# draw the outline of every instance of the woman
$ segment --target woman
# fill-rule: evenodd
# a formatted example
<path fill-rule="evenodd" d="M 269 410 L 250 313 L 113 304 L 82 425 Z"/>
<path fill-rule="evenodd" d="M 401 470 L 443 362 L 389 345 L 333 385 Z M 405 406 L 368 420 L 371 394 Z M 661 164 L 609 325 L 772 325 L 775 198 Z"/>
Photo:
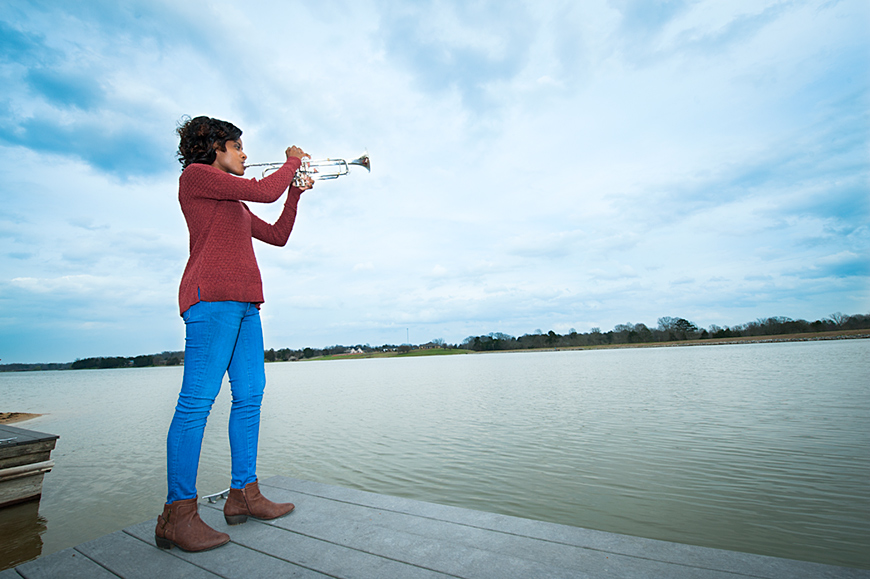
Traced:
<path fill-rule="evenodd" d="M 313 185 L 309 178 L 302 187 L 290 186 L 306 152 L 294 146 L 287 149 L 284 166 L 259 181 L 236 178 L 244 174 L 246 157 L 241 140 L 242 131 L 228 122 L 202 116 L 187 120 L 177 130 L 180 140 L 178 156 L 183 168 L 179 183 L 179 201 L 190 232 L 190 254 L 179 288 L 180 311 L 186 326 L 184 380 L 167 438 L 167 467 L 168 495 L 162 516 L 158 517 L 155 534 L 158 547 L 169 549 L 174 545 L 186 551 L 203 551 L 229 542 L 229 536 L 208 526 L 198 515 L 196 479 L 205 423 L 225 373 L 229 374 L 232 402 L 228 428 L 231 451 L 231 489 L 223 511 L 228 524 L 244 523 L 248 517 L 272 519 L 289 513 L 295 506 L 290 503 L 277 504 L 260 495 L 256 473 L 256 464 L 261 400 L 265 385 L 263 338 L 258 307 L 264 301 L 260 274 L 253 249 L 252 237 L 276 246 L 285 245 L 294 224 L 299 196 Z M 252 214 L 243 201 L 269 203 L 277 200 L 289 188 L 282 214 L 272 226 Z"/>

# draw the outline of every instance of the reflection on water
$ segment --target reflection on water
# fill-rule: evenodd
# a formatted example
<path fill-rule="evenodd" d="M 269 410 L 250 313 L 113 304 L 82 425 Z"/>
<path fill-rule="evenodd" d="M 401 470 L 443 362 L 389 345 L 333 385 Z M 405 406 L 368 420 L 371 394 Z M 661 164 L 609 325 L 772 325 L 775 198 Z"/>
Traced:
<path fill-rule="evenodd" d="M 870 480 L 870 339 L 832 342 L 474 355 L 446 357 L 267 364 L 268 384 L 264 404 L 258 473 L 262 479 L 278 474 L 404 497 L 658 539 L 870 569 L 870 489 L 865 481 Z M 17 411 L 50 413 L 21 426 L 61 435 L 52 457 L 57 465 L 45 478 L 41 512 L 49 525 L 42 537 L 46 554 L 157 516 L 165 496 L 165 438 L 180 383 L 180 367 L 0 375 L 4 404 Z M 200 495 L 224 490 L 229 483 L 229 452 L 226 433 L 230 394 L 225 386 L 213 410 L 206 432 L 198 484 Z"/>
<path fill-rule="evenodd" d="M 39 500 L 32 500 L 27 502 L 0 509 L 0 543 L 3 547 L 0 551 L 0 570 L 12 567 L 38 557 L 42 554 L 43 543 L 42 536 L 46 529 L 46 519 L 39 515 Z"/>

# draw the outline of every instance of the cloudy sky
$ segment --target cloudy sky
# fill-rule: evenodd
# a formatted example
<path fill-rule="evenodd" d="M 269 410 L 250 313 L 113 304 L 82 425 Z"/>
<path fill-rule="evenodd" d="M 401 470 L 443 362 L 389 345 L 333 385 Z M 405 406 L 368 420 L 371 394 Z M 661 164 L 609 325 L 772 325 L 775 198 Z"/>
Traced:
<path fill-rule="evenodd" d="M 0 154 L 3 158 L 0 215 L 0 360 L 8 362 L 62 362 L 91 356 L 134 355 L 183 348 L 183 324 L 177 310 L 177 287 L 188 253 L 187 231 L 177 201 L 176 123 L 185 115 L 217 116 L 240 126 L 250 162 L 281 161 L 285 147 L 296 143 L 318 158 L 372 156 L 372 173 L 358 168 L 303 195 L 294 233 L 284 249 L 255 244 L 267 296 L 262 310 L 266 348 L 422 342 L 437 338 L 457 343 L 469 335 L 603 329 L 622 323 L 655 324 L 660 316 L 684 317 L 700 325 L 734 325 L 773 315 L 815 320 L 837 312 L 870 314 L 870 6 L 865 0 L 757 0 L 423 1 L 373 0 L 301 2 L 53 1 L 0 0 Z M 282 205 L 251 207 L 265 219 L 275 220 Z"/>

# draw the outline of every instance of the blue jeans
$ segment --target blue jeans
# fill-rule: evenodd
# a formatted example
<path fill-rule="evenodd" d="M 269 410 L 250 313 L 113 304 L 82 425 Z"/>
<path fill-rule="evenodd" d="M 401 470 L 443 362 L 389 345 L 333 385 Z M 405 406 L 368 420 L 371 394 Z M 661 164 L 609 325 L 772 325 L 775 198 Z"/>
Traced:
<path fill-rule="evenodd" d="M 167 503 L 197 497 L 196 480 L 204 430 L 213 403 L 220 390 L 224 374 L 228 372 L 232 391 L 232 403 L 228 426 L 231 455 L 231 487 L 240 489 L 256 479 L 256 465 L 261 404 L 265 386 L 264 351 L 261 323 L 257 307 L 253 304 L 232 301 L 212 302 L 200 301 L 183 313 L 186 329 L 184 370 L 181 390 L 167 439 L 167 472 L 168 490 Z"/>

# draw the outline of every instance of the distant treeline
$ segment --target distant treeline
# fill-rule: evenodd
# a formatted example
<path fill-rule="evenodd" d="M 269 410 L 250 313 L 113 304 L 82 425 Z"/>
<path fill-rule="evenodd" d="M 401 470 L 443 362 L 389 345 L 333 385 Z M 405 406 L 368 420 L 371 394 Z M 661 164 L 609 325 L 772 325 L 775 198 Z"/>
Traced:
<path fill-rule="evenodd" d="M 395 352 L 404 353 L 413 349 L 456 348 L 479 351 L 556 348 L 700 340 L 870 329 L 870 315 L 847 315 L 836 313 L 827 318 L 811 322 L 783 317 L 772 317 L 730 327 L 713 325 L 706 329 L 700 328 L 691 321 L 677 317 L 661 317 L 654 329 L 642 323 L 619 324 L 609 331 L 603 332 L 598 328 L 593 328 L 587 333 L 579 333 L 573 330 L 563 336 L 552 331 L 545 333 L 538 331 L 518 337 L 496 332 L 480 336 L 469 336 L 460 344 L 449 344 L 439 338 L 422 345 L 398 345 L 389 344 L 373 347 L 368 344 L 351 346 L 336 345 L 320 349 L 307 347 L 302 349 L 269 349 L 264 352 L 264 360 L 268 362 L 297 360 L 354 353 Z M 131 357 L 99 357 L 80 359 L 70 363 L 30 364 L 0 364 L 0 372 L 48 370 L 125 368 L 130 367 L 175 366 L 184 364 L 184 351 L 169 352 Z"/>
<path fill-rule="evenodd" d="M 74 370 L 83 369 L 101 369 L 135 367 L 168 366 L 175 366 L 182 365 L 184 356 L 183 352 L 164 352 L 160 354 L 148 355 L 141 355 L 133 357 L 99 357 L 79 359 L 72 363 L 70 368 Z"/>
<path fill-rule="evenodd" d="M 170 352 L 166 351 L 159 354 L 130 357 L 98 357 L 79 359 L 71 363 L 10 364 L 0 365 L 0 372 L 55 370 L 103 369 L 116 368 L 160 366 L 175 366 L 183 364 L 184 352 Z"/>
<path fill-rule="evenodd" d="M 506 350 L 589 346 L 716 339 L 740 337 L 765 336 L 836 331 L 870 329 L 870 315 L 844 315 L 838 313 L 826 318 L 812 322 L 781 317 L 762 319 L 732 327 L 712 325 L 707 329 L 700 328 L 692 322 L 680 317 L 663 317 L 658 319 L 658 327 L 650 328 L 643 323 L 633 324 L 619 324 L 611 331 L 603 332 L 597 327 L 586 333 L 571 332 L 563 336 L 551 330 L 545 334 L 539 331 L 518 337 L 497 333 L 480 336 L 470 336 L 464 340 L 460 347 L 476 351 Z"/>
<path fill-rule="evenodd" d="M 332 356 L 346 354 L 354 350 L 365 353 L 388 351 L 398 351 L 403 346 L 399 346 L 387 344 L 380 346 L 373 347 L 368 344 L 361 344 L 353 346 L 336 345 L 327 347 L 320 349 L 307 347 L 303 349 L 296 350 L 287 348 L 277 350 L 273 349 L 266 350 L 264 353 L 264 358 L 266 362 L 289 361 L 307 359 L 325 356 Z M 409 349 L 411 346 L 404 346 Z"/>
<path fill-rule="evenodd" d="M 390 351 L 401 353 L 420 348 L 457 348 L 480 351 L 573 347 L 715 339 L 749 336 L 763 336 L 863 329 L 870 329 L 870 315 L 845 315 L 838 313 L 824 319 L 811 322 L 781 317 L 773 317 L 731 327 L 713 325 L 706 329 L 702 329 L 692 322 L 680 317 L 659 317 L 657 328 L 650 328 L 643 323 L 618 325 L 611 331 L 603 332 L 598 328 L 593 328 L 587 333 L 578 333 L 574 330 L 562 336 L 551 330 L 546 334 L 540 331 L 516 337 L 501 333 L 492 333 L 481 336 L 469 336 L 459 344 L 450 344 L 440 339 L 419 345 L 395 345 L 389 344 L 373 347 L 368 344 L 360 344 L 353 346 L 337 345 L 319 349 L 314 348 L 267 350 L 264 357 L 267 362 L 296 360 L 347 354 L 353 351 L 367 353 Z"/>
<path fill-rule="evenodd" d="M 17 363 L 0 365 L 0 372 L 14 372 L 29 371 L 52 370 L 65 370 L 70 369 L 72 363 L 66 362 L 68 363 L 47 363 L 29 364 Z"/>

